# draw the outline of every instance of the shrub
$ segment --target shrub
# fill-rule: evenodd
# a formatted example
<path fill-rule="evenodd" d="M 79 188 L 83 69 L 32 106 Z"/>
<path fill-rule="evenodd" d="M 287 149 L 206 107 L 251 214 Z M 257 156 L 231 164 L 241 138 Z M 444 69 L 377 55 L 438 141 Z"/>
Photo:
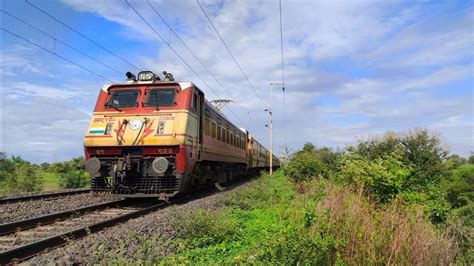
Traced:
<path fill-rule="evenodd" d="M 78 188 L 86 186 L 89 182 L 89 174 L 85 172 L 84 162 L 85 164 L 84 157 L 78 157 L 69 161 L 63 162 L 54 163 L 49 167 L 51 171 L 56 173 L 60 175 L 60 186 L 64 188 Z"/>
<path fill-rule="evenodd" d="M 75 170 L 73 171 L 69 171 L 65 173 L 60 173 L 60 187 L 70 189 L 75 188 L 79 188 L 87 186 L 89 183 L 89 175 L 82 170 Z"/>
<path fill-rule="evenodd" d="M 312 215 L 305 215 L 300 221 L 299 226 L 276 235 L 263 247 L 259 259 L 266 263 L 297 264 L 339 264 L 358 265 L 381 264 L 422 265 L 445 265 L 453 262 L 456 250 L 454 240 L 449 234 L 440 232 L 428 221 L 424 217 L 419 209 L 413 209 L 395 201 L 383 208 L 379 208 L 364 197 L 354 193 L 349 188 L 341 188 L 330 183 L 326 183 L 326 196 L 319 202 Z M 309 216 L 311 223 L 307 222 Z"/>
<path fill-rule="evenodd" d="M 430 134 L 427 129 L 420 129 L 404 134 L 397 134 L 390 131 L 381 137 L 373 136 L 367 140 L 361 140 L 356 146 L 347 148 L 349 152 L 370 160 L 374 160 L 390 154 L 399 154 L 401 159 L 405 165 L 410 165 L 412 169 L 404 184 L 403 189 L 413 189 L 417 188 L 421 189 L 430 184 L 436 184 L 440 182 L 441 178 L 445 173 L 445 167 L 443 163 L 448 152 L 442 148 L 440 138 L 436 135 Z"/>
<path fill-rule="evenodd" d="M 474 202 L 474 164 L 464 164 L 457 168 L 458 169 L 453 170 L 451 179 L 449 183 L 445 184 L 447 194 L 447 198 L 453 208 L 458 208 L 469 204 Z"/>
<path fill-rule="evenodd" d="M 284 173 L 295 181 L 300 181 L 307 180 L 311 179 L 315 177 L 325 177 L 327 174 L 327 170 L 326 166 L 311 153 L 307 151 L 301 151 L 294 154 L 288 164 L 284 168 Z"/>
<path fill-rule="evenodd" d="M 0 180 L 2 189 L 0 189 L 1 192 L 6 194 L 14 192 L 28 192 L 37 191 L 42 189 L 43 180 L 41 176 L 38 175 L 36 167 L 27 161 L 23 160 L 20 156 L 12 156 L 11 159 L 7 158 L 6 154 L 0 151 Z"/>
<path fill-rule="evenodd" d="M 400 193 L 404 184 L 404 181 L 410 173 L 410 168 L 404 165 L 399 156 L 395 154 L 385 155 L 372 160 L 366 159 L 359 155 L 356 154 L 352 156 L 347 156 L 342 160 L 342 164 L 338 179 L 345 184 L 352 184 L 359 190 L 379 202 L 386 203 L 392 200 L 396 195 Z"/>

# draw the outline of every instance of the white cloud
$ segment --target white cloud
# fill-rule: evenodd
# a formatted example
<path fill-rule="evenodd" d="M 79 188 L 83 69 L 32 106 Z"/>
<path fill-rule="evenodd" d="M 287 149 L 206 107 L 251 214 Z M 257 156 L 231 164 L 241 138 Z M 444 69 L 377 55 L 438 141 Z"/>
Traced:
<path fill-rule="evenodd" d="M 286 80 L 286 104 L 288 142 L 295 148 L 309 140 L 321 145 L 343 145 L 355 141 L 355 137 L 387 130 L 405 130 L 412 127 L 425 126 L 442 132 L 455 151 L 467 155 L 472 133 L 472 103 L 465 90 L 451 87 L 453 83 L 473 79 L 473 51 L 472 26 L 474 22 L 471 8 L 454 13 L 446 7 L 450 3 L 404 3 L 389 1 L 283 1 L 283 16 Z M 122 1 L 64 0 L 68 7 L 87 15 L 91 13 L 121 26 L 121 36 L 138 42 L 158 44 L 155 54 L 140 54 L 131 60 L 141 67 L 158 72 L 164 70 L 171 71 L 177 79 L 191 80 L 203 89 L 209 99 L 231 97 L 248 111 L 248 115 L 233 103 L 223 111 L 237 123 L 238 119 L 227 108 L 231 108 L 259 139 L 266 140 L 268 115 L 263 111 L 269 103 L 269 83 L 280 81 L 280 41 L 278 3 L 269 1 L 202 1 L 212 20 L 262 98 L 263 104 L 244 79 L 205 18 L 195 1 L 151 1 L 156 8 L 175 29 L 199 58 L 225 87 L 224 91 L 170 32 L 144 1 L 129 0 L 210 86 L 216 92 L 217 96 L 178 59 Z M 26 95 L 35 100 L 54 98 L 87 114 L 92 109 L 99 86 L 97 82 L 79 83 L 81 74 L 72 67 L 68 71 L 78 79 L 69 81 L 55 79 L 55 83 L 9 80 L 5 87 L 18 90 L 16 94 Z M 273 109 L 275 125 L 276 146 L 283 144 L 283 96 L 279 88 L 274 88 Z M 19 57 L 7 60 L 14 69 L 24 68 L 26 72 L 41 71 L 40 65 L 34 60 Z M 457 89 L 458 96 L 446 97 L 451 89 Z M 45 140 L 33 138 L 30 142 L 49 143 Z M 98 31 L 107 29 L 97 25 Z M 27 119 L 25 123 L 36 123 Z"/>

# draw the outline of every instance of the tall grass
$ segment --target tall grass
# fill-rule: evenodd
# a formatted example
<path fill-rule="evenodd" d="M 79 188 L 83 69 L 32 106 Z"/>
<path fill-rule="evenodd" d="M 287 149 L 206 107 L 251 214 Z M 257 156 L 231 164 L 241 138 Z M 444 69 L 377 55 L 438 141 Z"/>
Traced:
<path fill-rule="evenodd" d="M 352 192 L 346 188 L 342 188 L 329 183 L 326 188 L 326 196 L 318 205 L 316 209 L 317 213 L 324 213 L 319 224 L 315 223 L 316 230 L 322 228 L 317 228 L 321 223 L 330 225 L 325 228 L 335 239 L 340 245 L 338 250 L 343 260 L 349 264 L 399 264 L 422 265 L 443 265 L 450 264 L 454 259 L 456 248 L 454 238 L 447 233 L 440 232 L 425 218 L 421 209 L 408 208 L 399 202 L 394 202 L 381 208 L 367 202 L 366 198 Z"/>

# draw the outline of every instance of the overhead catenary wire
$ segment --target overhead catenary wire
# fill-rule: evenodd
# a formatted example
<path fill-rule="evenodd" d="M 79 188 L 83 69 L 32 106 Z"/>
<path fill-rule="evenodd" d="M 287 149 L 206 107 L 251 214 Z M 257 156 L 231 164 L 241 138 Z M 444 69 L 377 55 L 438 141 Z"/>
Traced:
<path fill-rule="evenodd" d="M 207 88 L 208 88 L 217 96 L 215 97 L 219 97 L 218 95 L 206 81 L 202 79 L 202 78 L 191 66 L 171 45 L 146 19 L 142 16 L 140 12 L 131 5 L 128 1 L 129 0 L 125 0 L 125 3 L 133 10 L 136 15 L 140 17 L 145 24 L 154 32 L 156 36 L 158 36 L 161 41 L 166 44 L 171 51 L 193 72 L 193 74 L 197 76 L 199 80 L 205 84 Z M 245 124 L 232 110 L 233 109 L 229 109 L 234 116 L 239 120 L 242 125 L 246 125 Z"/>
<path fill-rule="evenodd" d="M 67 58 L 60 55 L 49 49 L 35 43 L 29 40 L 24 37 L 4 28 L 0 28 L 2 30 L 22 40 L 47 52 L 70 63 L 80 68 L 97 76 L 101 78 L 110 82 L 115 83 L 115 82 L 109 79 L 102 75 L 95 72 L 90 69 L 79 64 Z"/>
<path fill-rule="evenodd" d="M 11 17 L 23 23 L 54 40 L 54 42 L 58 42 L 71 49 L 92 60 L 110 69 L 119 74 L 123 74 L 124 73 L 111 66 L 99 60 L 76 48 L 64 41 L 42 30 L 28 22 L 4 10 L 1 10 L 2 12 Z"/>
<path fill-rule="evenodd" d="M 54 20 L 68 29 L 73 32 L 92 43 L 103 50 L 124 62 L 140 71 L 142 69 L 130 62 L 124 58 L 118 55 L 102 45 L 75 29 L 68 25 L 49 13 L 45 11 L 36 5 L 32 3 L 28 0 L 25 0 L 25 2 L 39 11 Z"/>
<path fill-rule="evenodd" d="M 212 21 L 202 5 L 199 1 L 200 0 L 196 0 L 196 1 L 212 27 L 216 33 L 234 62 L 237 66 L 244 77 L 257 96 L 258 98 L 267 109 L 268 107 L 266 103 L 265 103 L 258 93 L 256 89 L 250 81 L 248 77 L 245 73 L 228 46 L 224 40 L 219 32 L 214 25 Z"/>
<path fill-rule="evenodd" d="M 204 68 L 215 81 L 238 106 L 247 114 L 248 112 L 249 111 L 244 108 L 237 102 L 236 102 L 227 90 L 223 85 L 209 69 L 199 58 L 173 28 L 164 18 L 157 9 L 153 6 L 149 0 L 146 0 L 148 4 L 152 9 L 157 16 L 163 21 L 170 30 L 170 32 L 176 36 L 177 38 L 183 45 L 192 55 L 199 64 Z M 250 120 L 250 115 L 249 118 Z"/>

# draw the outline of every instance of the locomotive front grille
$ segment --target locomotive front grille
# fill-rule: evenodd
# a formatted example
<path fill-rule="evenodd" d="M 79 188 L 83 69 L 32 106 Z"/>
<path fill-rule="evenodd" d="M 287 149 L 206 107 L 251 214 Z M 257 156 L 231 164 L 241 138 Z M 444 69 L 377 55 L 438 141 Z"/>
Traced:
<path fill-rule="evenodd" d="M 172 194 L 175 192 L 179 191 L 180 183 L 177 177 L 173 176 L 164 176 L 160 177 L 142 177 L 139 181 L 137 187 L 136 193 L 153 194 L 165 193 L 166 194 Z"/>
<path fill-rule="evenodd" d="M 150 168 L 144 168 L 139 173 L 135 172 L 134 174 L 129 173 L 123 178 L 117 177 L 115 181 L 112 177 L 94 177 L 91 181 L 91 189 L 96 192 L 102 192 L 118 194 L 124 194 L 133 196 L 133 194 L 143 194 L 153 196 L 165 194 L 169 196 L 174 195 L 180 191 L 180 178 L 175 175 L 175 160 L 174 156 L 165 156 L 169 163 L 168 170 L 161 176 L 157 176 L 151 172 Z M 133 161 L 135 166 L 138 165 L 144 165 L 148 160 L 148 166 L 150 167 L 153 159 L 147 159 L 147 161 L 141 159 L 138 161 Z"/>

